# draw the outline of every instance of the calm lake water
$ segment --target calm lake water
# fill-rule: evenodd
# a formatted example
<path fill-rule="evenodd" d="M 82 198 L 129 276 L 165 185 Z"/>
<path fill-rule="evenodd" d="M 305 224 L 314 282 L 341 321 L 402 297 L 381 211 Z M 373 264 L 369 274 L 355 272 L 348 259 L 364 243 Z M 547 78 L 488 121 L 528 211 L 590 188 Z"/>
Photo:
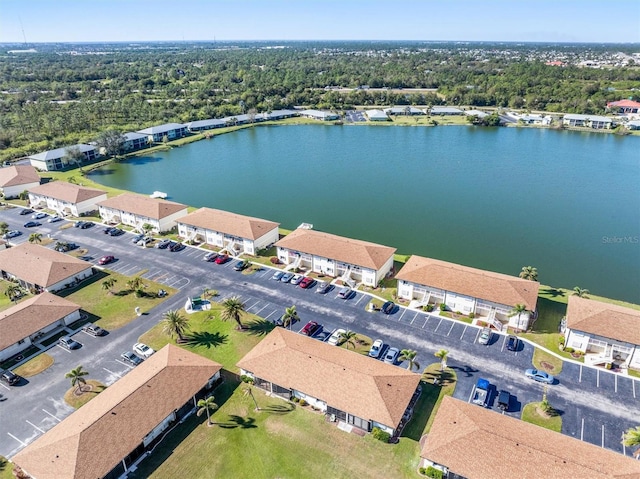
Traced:
<path fill-rule="evenodd" d="M 303 222 L 313 223 L 315 229 L 396 247 L 399 253 L 417 254 L 515 275 L 526 265 L 537 266 L 541 283 L 568 288 L 579 286 L 595 294 L 640 303 L 640 139 L 601 134 L 514 128 L 340 126 L 268 126 L 244 130 L 107 167 L 92 174 L 92 179 L 103 184 L 145 194 L 158 190 L 169 193 L 169 199 L 198 207 L 207 206 L 280 222 L 282 227 L 292 229 Z"/>

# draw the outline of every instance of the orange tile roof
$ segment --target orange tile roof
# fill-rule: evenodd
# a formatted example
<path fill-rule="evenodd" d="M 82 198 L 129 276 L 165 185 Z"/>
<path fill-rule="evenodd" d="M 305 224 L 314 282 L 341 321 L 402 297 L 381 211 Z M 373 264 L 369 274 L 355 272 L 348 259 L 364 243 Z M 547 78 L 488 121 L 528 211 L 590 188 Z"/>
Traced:
<path fill-rule="evenodd" d="M 102 196 L 106 197 L 106 192 L 98 189 L 85 187 L 62 181 L 53 181 L 38 186 L 30 189 L 29 192 L 38 195 L 52 198 L 74 204 L 80 203 L 84 201 Z"/>
<path fill-rule="evenodd" d="M 449 397 L 445 396 L 438 410 L 434 421 L 421 452 L 421 457 L 447 467 L 452 472 L 470 479 L 516 478 L 521 479 L 559 479 L 570 478 L 608 479 L 615 478 L 623 479 L 640 478 L 640 462 L 611 451 L 550 430 Z"/>
<path fill-rule="evenodd" d="M 222 366 L 201 356 L 172 345 L 168 345 L 163 348 L 33 442 L 13 457 L 12 461 L 37 479 L 96 479 L 104 476 L 139 445 L 147 435 L 173 411 L 180 408 L 192 398 Z"/>
<path fill-rule="evenodd" d="M 0 351 L 60 320 L 72 313 L 80 309 L 79 305 L 50 293 L 45 292 L 28 299 L 5 310 L 0 313 Z"/>
<path fill-rule="evenodd" d="M 531 311 L 535 310 L 538 296 L 539 283 L 507 275 L 473 268 L 429 258 L 413 255 L 396 275 L 396 279 L 433 287 L 508 306 L 523 304 Z"/>
<path fill-rule="evenodd" d="M 273 230 L 278 228 L 279 224 L 274 222 L 214 209 L 204 207 L 181 218 L 178 222 L 188 225 L 242 238 L 254 240 L 258 239 Z"/>
<path fill-rule="evenodd" d="M 14 186 L 32 183 L 40 183 L 40 177 L 34 167 L 29 165 L 16 165 L 14 166 L 0 168 L 0 187 L 5 187 Z"/>
<path fill-rule="evenodd" d="M 568 297 L 568 304 L 566 316 L 567 325 L 570 329 L 584 332 L 640 346 L 640 310 L 633 309 L 580 297 L 573 295 Z"/>
<path fill-rule="evenodd" d="M 174 214 L 185 209 L 185 215 L 187 206 L 174 202 L 126 193 L 98 203 L 99 206 L 133 214 L 140 216 L 158 220 Z"/>
<path fill-rule="evenodd" d="M 624 100 L 615 101 L 607 103 L 608 107 L 612 106 L 619 107 L 631 107 L 640 108 L 640 102 L 638 102 L 631 100 L 626 99 Z"/>
<path fill-rule="evenodd" d="M 330 406 L 337 408 L 366 420 L 372 420 L 393 428 L 397 427 L 420 381 L 419 375 L 402 368 L 395 366 L 280 328 L 276 328 L 238 362 L 237 366 L 261 378 L 286 388 L 291 388 L 326 402 Z"/>
<path fill-rule="evenodd" d="M 31 284 L 48 287 L 82 272 L 92 267 L 91 263 L 87 262 L 66 254 L 58 252 L 36 244 L 24 243 L 14 247 L 0 251 L 0 270 L 5 271 Z"/>
<path fill-rule="evenodd" d="M 392 257 L 397 249 L 360 240 L 347 238 L 327 233 L 300 228 L 295 230 L 275 244 L 280 247 L 295 251 L 331 259 L 345 263 L 376 270 L 380 268 Z"/>

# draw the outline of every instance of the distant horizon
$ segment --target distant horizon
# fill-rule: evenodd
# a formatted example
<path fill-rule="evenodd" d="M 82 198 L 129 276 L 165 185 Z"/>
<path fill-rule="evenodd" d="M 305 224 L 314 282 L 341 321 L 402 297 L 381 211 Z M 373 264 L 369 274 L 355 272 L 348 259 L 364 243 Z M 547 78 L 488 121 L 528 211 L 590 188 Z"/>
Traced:
<path fill-rule="evenodd" d="M 571 43 L 630 44 L 640 43 L 640 3 L 636 0 L 516 0 L 397 0 L 391 4 L 385 0 L 215 0 L 192 0 L 183 7 L 169 0 L 0 0 L 0 43 L 22 44 L 59 43 L 161 42 L 314 41 L 422 41 L 445 42 Z M 630 26 L 622 29 L 617 18 L 621 18 Z"/>

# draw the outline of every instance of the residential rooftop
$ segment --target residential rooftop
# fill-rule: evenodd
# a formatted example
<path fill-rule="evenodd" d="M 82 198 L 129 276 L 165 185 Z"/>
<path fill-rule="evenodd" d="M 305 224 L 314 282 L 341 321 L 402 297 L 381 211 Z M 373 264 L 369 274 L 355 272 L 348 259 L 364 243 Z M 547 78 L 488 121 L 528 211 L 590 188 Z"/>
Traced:
<path fill-rule="evenodd" d="M 51 181 L 49 182 L 32 188 L 28 191 L 36 195 L 44 196 L 66 202 L 76 204 L 94 198 L 106 195 L 105 191 L 94 188 L 85 187 L 62 181 Z"/>
<path fill-rule="evenodd" d="M 98 205 L 103 207 L 133 214 L 144 217 L 158 220 L 164 218 L 187 208 L 187 206 L 179 203 L 160 199 L 150 198 L 145 196 L 127 193 L 125 193 L 98 203 Z"/>
<path fill-rule="evenodd" d="M 566 316 L 568 328 L 589 333 L 595 335 L 637 345 L 640 345 L 640 310 L 633 309 L 609 303 L 602 302 L 571 295 L 568 299 L 568 304 Z"/>
<path fill-rule="evenodd" d="M 7 167 L 0 168 L 0 188 L 27 184 L 30 183 L 40 183 L 40 177 L 34 167 L 29 165 L 15 165 Z"/>
<path fill-rule="evenodd" d="M 213 231 L 219 232 L 241 238 L 256 240 L 279 226 L 279 223 L 220 210 L 204 207 L 179 219 L 178 222 L 184 224 Z"/>

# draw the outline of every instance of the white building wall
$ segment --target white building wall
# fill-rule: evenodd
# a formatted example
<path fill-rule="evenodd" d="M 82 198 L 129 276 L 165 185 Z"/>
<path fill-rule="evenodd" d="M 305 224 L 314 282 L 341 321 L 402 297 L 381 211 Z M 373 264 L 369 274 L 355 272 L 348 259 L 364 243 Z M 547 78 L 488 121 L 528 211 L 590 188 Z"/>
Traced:
<path fill-rule="evenodd" d="M 277 227 L 258 238 L 254 242 L 254 247 L 256 251 L 266 248 L 270 245 L 278 241 L 279 235 L 278 229 Z"/>
<path fill-rule="evenodd" d="M 54 292 L 65 288 L 68 284 L 72 284 L 76 282 L 76 279 L 81 280 L 92 276 L 93 272 L 92 267 L 88 267 L 87 269 L 65 279 L 46 288 L 45 287 L 45 291 L 50 292 Z"/>
<path fill-rule="evenodd" d="M 177 225 L 177 221 L 178 219 L 187 215 L 187 208 L 185 208 L 173 214 L 166 217 L 162 218 L 157 223 L 160 232 L 168 231 Z"/>
<path fill-rule="evenodd" d="M 6 199 L 14 198 L 19 196 L 23 192 L 39 185 L 39 182 L 29 183 L 25 184 L 9 186 L 2 188 L 1 189 Z"/>
<path fill-rule="evenodd" d="M 632 353 L 632 357 L 629 363 L 629 367 L 631 367 L 635 369 L 640 369 L 640 346 L 636 346 L 633 351 Z"/>
<path fill-rule="evenodd" d="M 292 395 L 300 399 L 304 399 L 308 404 L 314 407 L 318 408 L 324 412 L 326 412 L 327 408 L 327 404 L 323 401 L 319 399 L 296 390 L 292 390 Z"/>
<path fill-rule="evenodd" d="M 42 160 L 38 160 L 30 158 L 30 165 L 39 170 L 46 171 L 48 171 L 48 166 L 47 162 Z"/>
<path fill-rule="evenodd" d="M 81 315 L 80 310 L 76 310 L 63 318 L 62 322 L 63 321 L 65 325 L 68 325 L 80 319 Z"/>
<path fill-rule="evenodd" d="M 382 430 L 392 435 L 393 435 L 394 431 L 394 428 L 390 427 L 374 421 L 371 421 L 372 427 L 377 427 Z"/>
<path fill-rule="evenodd" d="M 29 338 L 26 338 L 23 342 L 19 342 L 12 345 L 6 348 L 0 352 L 0 361 L 3 361 L 12 357 L 16 355 L 32 344 Z"/>
<path fill-rule="evenodd" d="M 445 298 L 445 303 L 450 310 L 455 311 L 459 311 L 464 314 L 468 314 L 475 311 L 475 298 L 451 292 L 447 292 Z"/>
<path fill-rule="evenodd" d="M 583 333 L 571 330 L 572 329 L 567 328 L 565 332 L 565 347 L 571 347 L 577 351 L 586 352 L 588 345 L 590 336 Z"/>

